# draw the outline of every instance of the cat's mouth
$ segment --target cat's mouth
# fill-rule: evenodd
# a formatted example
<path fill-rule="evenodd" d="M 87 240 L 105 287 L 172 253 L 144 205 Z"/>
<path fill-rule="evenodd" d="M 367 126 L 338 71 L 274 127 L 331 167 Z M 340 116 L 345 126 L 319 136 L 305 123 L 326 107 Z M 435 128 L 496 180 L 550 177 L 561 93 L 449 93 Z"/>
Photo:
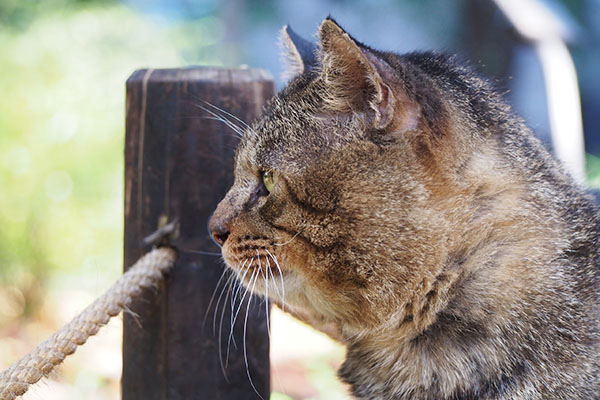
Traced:
<path fill-rule="evenodd" d="M 283 270 L 278 260 L 278 255 L 280 251 L 274 242 L 270 242 L 265 238 L 255 237 L 251 237 L 247 240 L 244 238 L 238 241 L 226 242 L 222 249 L 222 253 L 227 265 L 234 273 L 239 281 L 251 291 L 255 293 L 278 301 L 282 304 L 285 304 L 285 284 L 287 271 Z"/>
<path fill-rule="evenodd" d="M 266 237 L 259 236 L 245 235 L 226 242 L 222 250 L 224 258 L 228 266 L 237 273 L 240 279 L 247 282 L 255 275 L 261 275 L 267 277 L 273 277 L 285 275 L 278 261 L 277 256 L 278 249 L 275 242 Z"/>

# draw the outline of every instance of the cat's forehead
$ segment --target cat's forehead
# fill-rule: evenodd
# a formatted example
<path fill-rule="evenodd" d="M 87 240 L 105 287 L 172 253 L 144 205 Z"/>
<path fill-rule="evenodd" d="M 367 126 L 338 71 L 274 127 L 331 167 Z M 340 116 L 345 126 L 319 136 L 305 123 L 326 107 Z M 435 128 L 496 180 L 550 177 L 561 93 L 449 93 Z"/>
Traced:
<path fill-rule="evenodd" d="M 311 155 L 323 149 L 322 130 L 322 122 L 315 112 L 316 105 L 311 103 L 310 96 L 306 96 L 300 93 L 295 93 L 293 97 L 283 93 L 273 98 L 264 110 L 263 116 L 246 131 L 238 150 L 238 156 L 255 165 L 259 168 L 279 168 L 283 165 L 295 164 L 300 165 L 309 161 Z"/>

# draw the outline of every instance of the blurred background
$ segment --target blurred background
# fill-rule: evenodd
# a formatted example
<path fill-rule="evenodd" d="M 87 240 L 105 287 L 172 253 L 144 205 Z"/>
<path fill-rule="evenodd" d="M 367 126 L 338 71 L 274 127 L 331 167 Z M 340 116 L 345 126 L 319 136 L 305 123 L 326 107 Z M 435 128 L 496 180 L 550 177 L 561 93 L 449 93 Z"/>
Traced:
<path fill-rule="evenodd" d="M 548 145 L 552 126 L 547 109 L 547 89 L 535 40 L 522 34 L 492 0 L 307 0 L 303 1 L 215 0 L 0 0 L 0 370 L 22 356 L 104 291 L 117 279 L 122 270 L 123 202 L 124 82 L 135 69 L 208 65 L 265 67 L 282 87 L 277 33 L 285 23 L 302 35 L 312 39 L 320 21 L 330 13 L 356 38 L 376 48 L 401 52 L 427 48 L 452 52 L 467 60 L 492 81 Z M 345 389 L 333 376 L 343 357 L 343 348 L 275 310 L 272 321 L 273 399 L 347 399 Z M 600 0 L 557 0 L 544 2 L 561 26 L 549 33 L 568 44 L 577 69 L 586 146 L 586 180 L 590 186 L 600 186 L 600 94 Z M 121 322 L 119 317 L 64 363 L 57 374 L 26 394 L 26 399 L 118 399 L 121 364 Z M 524 25 L 537 23 L 530 15 Z"/>

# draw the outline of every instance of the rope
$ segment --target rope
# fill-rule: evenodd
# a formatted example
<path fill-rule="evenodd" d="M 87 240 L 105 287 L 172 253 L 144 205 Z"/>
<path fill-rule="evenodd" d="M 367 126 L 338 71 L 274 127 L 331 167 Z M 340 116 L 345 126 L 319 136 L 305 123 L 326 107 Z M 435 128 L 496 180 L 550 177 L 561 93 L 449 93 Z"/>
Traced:
<path fill-rule="evenodd" d="M 138 260 L 106 293 L 97 299 L 66 325 L 52 335 L 35 349 L 20 360 L 14 363 L 6 370 L 0 373 L 0 400 L 12 400 L 22 395 L 34 384 L 46 376 L 70 354 L 74 353 L 77 347 L 83 344 L 114 316 L 118 314 L 132 302 L 133 298 L 141 294 L 142 289 L 155 286 L 160 282 L 164 273 L 168 272 L 173 266 L 177 255 L 175 249 L 163 247 L 151 251 Z"/>

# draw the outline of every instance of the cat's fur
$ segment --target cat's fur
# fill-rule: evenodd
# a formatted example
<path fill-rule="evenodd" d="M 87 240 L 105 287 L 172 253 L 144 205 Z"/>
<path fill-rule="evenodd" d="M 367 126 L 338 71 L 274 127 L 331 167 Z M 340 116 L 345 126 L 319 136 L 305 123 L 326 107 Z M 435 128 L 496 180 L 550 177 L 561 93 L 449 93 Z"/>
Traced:
<path fill-rule="evenodd" d="M 347 346 L 347 358 L 338 374 L 361 399 L 600 399 L 600 317 L 599 216 L 593 200 L 568 176 L 523 123 L 484 81 L 449 57 L 432 53 L 395 54 L 377 51 L 357 42 L 328 17 L 320 26 L 320 43 L 313 53 L 309 44 L 284 30 L 284 43 L 297 75 L 269 104 L 263 116 L 243 137 L 236 153 L 234 185 L 214 213 L 210 228 L 223 245 L 223 258 L 255 292 L 267 295 L 298 317 L 329 333 Z M 261 181 L 262 171 L 277 171 L 279 178 L 270 194 Z"/>

